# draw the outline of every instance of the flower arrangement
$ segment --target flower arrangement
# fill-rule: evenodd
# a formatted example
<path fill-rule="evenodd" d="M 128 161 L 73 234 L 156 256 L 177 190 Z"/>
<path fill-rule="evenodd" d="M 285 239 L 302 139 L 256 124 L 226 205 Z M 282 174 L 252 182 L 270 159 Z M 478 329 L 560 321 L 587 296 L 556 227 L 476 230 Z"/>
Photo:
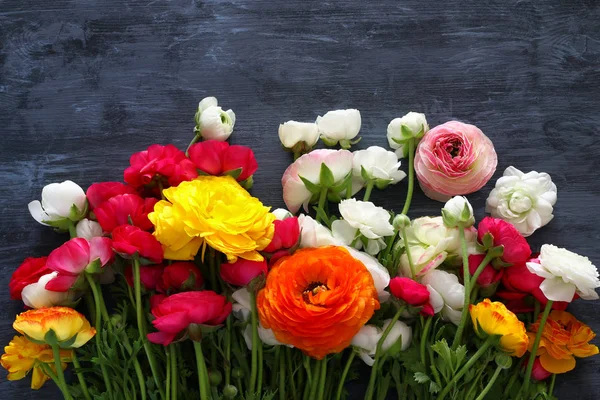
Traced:
<path fill-rule="evenodd" d="M 280 180 L 287 209 L 272 210 L 250 194 L 258 164 L 250 148 L 227 143 L 237 121 L 232 110 L 223 111 L 214 97 L 201 100 L 195 118 L 195 135 L 185 152 L 172 145 L 155 144 L 132 156 L 120 182 L 98 182 L 85 191 L 72 181 L 48 184 L 42 191 L 42 199 L 28 204 L 35 221 L 70 235 L 70 239 L 45 257 L 27 258 L 15 271 L 9 284 L 11 298 L 23 301 L 27 310 L 17 316 L 12 327 L 19 333 L 6 347 L 0 361 L 10 380 L 24 379 L 31 371 L 31 388 L 38 389 L 51 378 L 67 399 L 147 400 L 207 399 L 341 399 L 349 396 L 345 384 L 367 370 L 365 400 L 382 399 L 394 391 L 400 399 L 553 399 L 555 376 L 576 368 L 576 359 L 598 354 L 591 329 L 565 310 L 570 302 L 598 299 L 598 270 L 587 258 L 547 243 L 535 255 L 525 238 L 552 220 L 558 191 L 548 174 L 508 168 L 487 198 L 487 216 L 476 224 L 471 204 L 464 195 L 480 190 L 492 177 L 498 162 L 492 141 L 476 126 L 452 120 L 430 129 L 424 114 L 411 112 L 390 122 L 386 135 L 392 151 L 376 146 L 352 152 L 350 148 L 360 140 L 361 115 L 356 109 L 329 111 L 312 123 L 289 121 L 279 126 L 279 139 L 294 158 Z M 395 210 L 387 210 L 369 201 L 372 192 L 407 180 L 406 200 Z M 408 218 L 416 181 L 429 198 L 444 202 L 439 215 Z M 313 149 L 319 141 L 342 149 Z M 64 371 L 70 364 L 74 373 L 70 381 Z M 405 173 L 398 158 L 408 159 Z"/>

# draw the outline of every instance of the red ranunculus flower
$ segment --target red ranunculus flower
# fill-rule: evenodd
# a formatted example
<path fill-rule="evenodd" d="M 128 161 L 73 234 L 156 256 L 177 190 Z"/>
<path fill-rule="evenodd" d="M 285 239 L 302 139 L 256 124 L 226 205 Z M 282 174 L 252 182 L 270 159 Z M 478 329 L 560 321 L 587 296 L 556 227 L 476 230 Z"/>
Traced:
<path fill-rule="evenodd" d="M 132 187 L 119 182 L 101 182 L 90 185 L 86 193 L 86 196 L 88 200 L 90 210 L 93 210 L 104 202 L 115 196 L 123 194 L 134 194 L 137 192 Z"/>
<path fill-rule="evenodd" d="M 497 282 L 502 278 L 503 273 L 503 269 L 496 270 L 491 264 L 487 264 L 479 276 L 477 280 L 477 284 L 483 288 L 488 287 Z M 485 254 L 474 254 L 469 256 L 469 268 L 471 275 L 474 275 L 478 267 L 485 258 Z"/>
<path fill-rule="evenodd" d="M 495 294 L 506 302 L 507 308 L 516 313 L 533 311 L 533 299 L 527 297 L 530 295 L 542 304 L 542 308 L 547 304 L 548 300 L 540 289 L 540 285 L 545 279 L 530 272 L 525 263 L 513 265 L 504 269 L 501 281 L 502 285 Z M 554 302 L 552 308 L 559 310 L 565 310 L 569 302 Z M 527 262 L 536 262 L 538 259 L 532 259 Z"/>
<path fill-rule="evenodd" d="M 189 160 L 182 151 L 171 144 L 164 146 L 155 144 L 150 146 L 147 150 L 133 154 L 130 159 L 130 166 L 124 171 L 124 179 L 126 183 L 137 189 L 143 187 L 153 187 L 159 179 L 164 187 L 175 186 L 184 181 L 190 181 L 198 176 L 194 163 Z"/>
<path fill-rule="evenodd" d="M 199 269 L 193 262 L 176 262 L 165 267 L 163 272 L 157 290 L 168 293 L 197 290 L 200 289 L 204 283 L 203 278 Z"/>
<path fill-rule="evenodd" d="M 296 245 L 300 236 L 300 229 L 297 217 L 290 217 L 282 220 L 276 220 L 273 222 L 275 229 L 273 238 L 271 242 L 263 251 L 269 253 L 273 253 L 281 249 L 289 249 Z"/>
<path fill-rule="evenodd" d="M 154 207 L 158 200 L 154 198 L 148 198 L 144 199 L 137 195 L 133 194 L 124 194 L 113 197 L 99 205 L 94 211 L 96 218 L 104 231 L 110 233 L 118 226 L 127 224 L 131 221 L 133 225 L 137 226 L 143 230 L 149 230 L 154 227 L 148 218 L 148 213 L 152 212 Z"/>
<path fill-rule="evenodd" d="M 531 376 L 534 380 L 538 381 L 542 381 L 546 379 L 552 375 L 550 372 L 543 368 L 539 359 L 537 356 L 534 362 Z M 525 362 L 524 365 L 526 365 Z"/>
<path fill-rule="evenodd" d="M 504 245 L 504 252 L 501 258 L 504 262 L 511 264 L 521 264 L 527 261 L 531 254 L 531 248 L 525 239 L 512 224 L 500 219 L 489 217 L 485 217 L 480 222 L 478 226 L 478 237 L 481 242 L 484 235 L 489 232 L 493 237 L 493 241 L 494 247 Z"/>
<path fill-rule="evenodd" d="M 400 299 L 413 306 L 418 307 L 424 306 L 429 303 L 429 299 L 430 293 L 426 286 L 419 283 L 409 278 L 403 277 L 396 277 L 391 279 L 389 285 L 391 294 L 399 299 Z"/>
<path fill-rule="evenodd" d="M 157 265 L 153 265 L 143 266 L 140 269 L 140 280 L 143 288 L 149 291 L 157 289 L 157 285 L 159 284 L 165 267 L 161 264 Z M 132 266 L 130 265 L 125 268 L 124 275 L 129 286 L 134 287 L 134 280 Z"/>
<path fill-rule="evenodd" d="M 241 172 L 237 179 L 240 182 L 245 180 L 254 174 L 258 167 L 253 151 L 249 148 L 245 146 L 235 145 L 230 146 L 227 142 L 223 142 L 212 140 L 207 140 L 191 146 L 188 153 L 190 158 L 199 170 L 210 175 L 221 175 L 241 168 Z"/>
<path fill-rule="evenodd" d="M 151 310 L 158 306 L 162 301 L 168 297 L 167 295 L 160 293 L 156 293 L 158 294 L 153 294 L 150 298 L 150 308 Z"/>
<path fill-rule="evenodd" d="M 153 235 L 148 232 L 142 230 L 138 227 L 131 225 L 121 225 L 113 230 L 112 235 L 113 240 L 112 244 L 114 251 L 124 257 L 129 258 L 133 256 L 137 253 L 140 257 L 144 258 L 154 263 L 160 263 L 163 259 L 163 250 L 160 244 Z"/>
<path fill-rule="evenodd" d="M 99 267 L 102 268 L 109 264 L 112 260 L 114 255 L 111 248 L 111 239 L 103 237 L 95 237 L 90 240 L 82 238 L 74 238 L 68 241 L 50 253 L 47 260 L 46 265 L 50 270 L 58 272 L 58 275 L 46 284 L 45 289 L 60 292 L 66 292 L 75 284 L 82 273 L 89 267 L 95 270 Z"/>
<path fill-rule="evenodd" d="M 239 258 L 235 263 L 227 263 L 221 264 L 220 271 L 221 278 L 226 282 L 234 286 L 246 286 L 248 283 L 261 274 L 267 274 L 268 270 L 266 261 L 252 261 Z"/>
<path fill-rule="evenodd" d="M 232 310 L 232 304 L 227 302 L 226 298 L 211 291 L 193 291 L 179 293 L 167 297 L 151 310 L 155 318 L 152 322 L 158 332 L 148 334 L 148 339 L 152 342 L 166 346 L 175 340 L 184 339 L 189 332 L 194 340 L 198 340 L 197 336 L 198 330 L 196 325 L 203 325 L 214 326 L 222 324 Z"/>
<path fill-rule="evenodd" d="M 41 257 L 37 258 L 31 257 L 27 257 L 22 263 L 12 274 L 9 284 L 10 297 L 15 300 L 22 300 L 21 293 L 24 287 L 33 283 L 37 283 L 41 276 L 54 272 L 46 266 L 47 257 Z"/>

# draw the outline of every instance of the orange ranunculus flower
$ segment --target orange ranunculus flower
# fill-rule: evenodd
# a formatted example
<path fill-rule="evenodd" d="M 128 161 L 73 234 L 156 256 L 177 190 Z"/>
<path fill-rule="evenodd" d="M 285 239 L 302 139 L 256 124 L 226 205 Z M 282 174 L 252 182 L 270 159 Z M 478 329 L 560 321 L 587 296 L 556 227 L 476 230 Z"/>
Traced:
<path fill-rule="evenodd" d="M 50 378 L 43 370 L 40 363 L 46 363 L 55 372 L 54 358 L 52 350 L 49 345 L 43 344 L 37 344 L 22 336 L 15 336 L 8 345 L 4 349 L 5 353 L 1 357 L 0 363 L 4 368 L 8 370 L 7 380 L 18 380 L 23 379 L 33 368 L 31 388 L 36 390 L 41 388 L 44 383 Z M 63 370 L 67 367 L 66 362 L 71 360 L 72 354 L 72 350 L 60 350 L 61 363 Z"/>
<path fill-rule="evenodd" d="M 91 327 L 89 322 L 82 314 L 71 308 L 67 307 L 51 307 L 47 308 L 33 309 L 22 313 L 17 316 L 13 324 L 13 328 L 34 342 L 39 344 L 46 343 L 51 344 L 54 340 L 61 348 L 77 348 L 82 346 L 96 334 L 95 328 Z M 53 331 L 55 338 L 51 336 Z"/>
<path fill-rule="evenodd" d="M 483 301 L 475 305 L 471 304 L 469 308 L 473 324 L 477 333 L 480 334 L 479 329 L 483 330 L 488 335 L 496 335 L 500 336 L 500 341 L 499 348 L 513 356 L 520 357 L 526 352 L 529 341 L 523 322 L 519 321 L 515 314 L 508 310 L 504 304 L 500 302 L 492 302 L 488 299 L 484 299 Z"/>
<path fill-rule="evenodd" d="M 578 320 L 571 314 L 565 311 L 552 310 L 545 324 L 537 353 L 542 367 L 548 371 L 555 374 L 565 373 L 574 369 L 576 362 L 574 357 L 588 357 L 599 353 L 598 347 L 589 343 L 596 335 L 589 327 Z M 539 328 L 539 322 L 530 325 L 531 332 L 528 332 L 530 340 L 529 351 L 531 351 L 536 334 Z"/>
<path fill-rule="evenodd" d="M 340 352 L 348 346 L 354 336 L 380 306 L 372 276 L 365 266 L 341 246 L 300 249 L 292 255 L 281 259 L 275 264 L 267 276 L 266 285 L 257 295 L 257 305 L 260 321 L 264 327 L 272 329 L 276 339 L 283 343 L 292 345 L 302 350 L 308 355 L 317 359 L 323 359 L 327 354 Z"/>

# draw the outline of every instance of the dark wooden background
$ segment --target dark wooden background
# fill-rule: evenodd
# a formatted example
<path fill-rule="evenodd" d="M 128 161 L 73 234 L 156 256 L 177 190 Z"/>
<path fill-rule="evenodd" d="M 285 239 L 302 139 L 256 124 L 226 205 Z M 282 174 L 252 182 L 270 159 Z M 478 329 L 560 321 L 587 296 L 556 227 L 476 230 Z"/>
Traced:
<path fill-rule="evenodd" d="M 154 143 L 174 143 L 183 149 L 191 138 L 196 104 L 205 96 L 214 95 L 238 116 L 232 142 L 252 146 L 260 163 L 254 191 L 267 205 L 282 206 L 280 177 L 291 158 L 278 147 L 277 127 L 286 120 L 310 121 L 330 109 L 357 107 L 362 113 L 362 146 L 384 145 L 387 122 L 412 110 L 426 113 L 431 126 L 456 118 L 477 125 L 494 141 L 499 157 L 499 167 L 491 183 L 470 198 L 482 218 L 485 197 L 506 166 L 549 172 L 560 190 L 553 221 L 529 240 L 536 251 L 542 243 L 554 243 L 588 256 L 600 265 L 600 181 L 597 174 L 600 169 L 600 4 L 593 0 L 534 1 L 520 0 L 375 1 L 239 0 L 230 1 L 30 0 L 1 0 L 0 9 L 0 289 L 0 343 L 7 344 L 13 334 L 11 323 L 23 305 L 9 300 L 7 286 L 12 272 L 26 256 L 45 256 L 65 238 L 35 223 L 27 211 L 27 202 L 39 198 L 44 184 L 70 179 L 86 188 L 91 182 L 121 179 L 130 154 Z M 556 391 L 561 399 L 597 399 L 600 386 L 600 357 L 578 361 L 577 370 L 559 378 Z M 1 373 L 0 399 L 58 399 L 57 391 L 48 387 L 37 393 L 28 389 L 29 379 L 14 383 L 7 382 Z M 599 303 L 578 301 L 569 310 L 600 332 Z M 404 201 L 406 181 L 372 197 L 379 205 L 398 210 Z M 410 216 L 438 213 L 440 206 L 417 191 Z"/>

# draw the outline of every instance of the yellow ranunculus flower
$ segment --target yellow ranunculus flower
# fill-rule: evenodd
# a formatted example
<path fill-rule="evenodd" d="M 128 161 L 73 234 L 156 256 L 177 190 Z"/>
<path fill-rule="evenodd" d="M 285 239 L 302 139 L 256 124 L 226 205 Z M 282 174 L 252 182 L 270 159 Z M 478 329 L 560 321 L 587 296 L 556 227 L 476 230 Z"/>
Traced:
<path fill-rule="evenodd" d="M 179 260 L 192 260 L 203 243 L 225 254 L 231 263 L 239 257 L 249 260 L 260 261 L 264 258 L 257 252 L 263 249 L 271 242 L 274 232 L 273 222 L 276 217 L 257 198 L 253 197 L 230 176 L 201 176 L 192 181 L 182 182 L 179 186 L 166 189 L 162 192 L 168 201 L 163 200 L 156 204 L 154 210 L 148 217 L 155 226 L 155 236 L 163 246 L 165 253 L 165 258 Z"/>
<path fill-rule="evenodd" d="M 2 355 L 0 363 L 8 372 L 7 380 L 22 380 L 33 368 L 31 388 L 36 390 L 41 388 L 42 386 L 49 378 L 42 369 L 40 363 L 46 363 L 55 372 L 54 358 L 52 350 L 49 345 L 43 344 L 37 344 L 22 336 L 15 336 L 11 342 L 4 348 L 5 354 Z M 67 367 L 66 362 L 71 360 L 72 354 L 72 350 L 60 350 L 63 371 Z"/>
<path fill-rule="evenodd" d="M 520 357 L 526 352 L 529 341 L 524 323 L 519 321 L 515 314 L 508 310 L 502 302 L 492 302 L 488 299 L 485 299 L 476 305 L 470 305 L 469 308 L 473 324 L 477 333 L 480 334 L 479 329 L 483 330 L 488 335 L 497 335 L 501 336 L 499 345 L 502 350 L 513 356 Z"/>
<path fill-rule="evenodd" d="M 38 343 L 47 343 L 48 335 L 50 331 L 54 332 L 55 339 L 59 346 L 63 348 L 79 348 L 90 340 L 96 333 L 95 328 L 91 327 L 89 322 L 82 314 L 71 308 L 67 307 L 52 307 L 48 308 L 33 309 L 22 313 L 17 316 L 13 324 L 13 328 L 31 340 Z"/>

